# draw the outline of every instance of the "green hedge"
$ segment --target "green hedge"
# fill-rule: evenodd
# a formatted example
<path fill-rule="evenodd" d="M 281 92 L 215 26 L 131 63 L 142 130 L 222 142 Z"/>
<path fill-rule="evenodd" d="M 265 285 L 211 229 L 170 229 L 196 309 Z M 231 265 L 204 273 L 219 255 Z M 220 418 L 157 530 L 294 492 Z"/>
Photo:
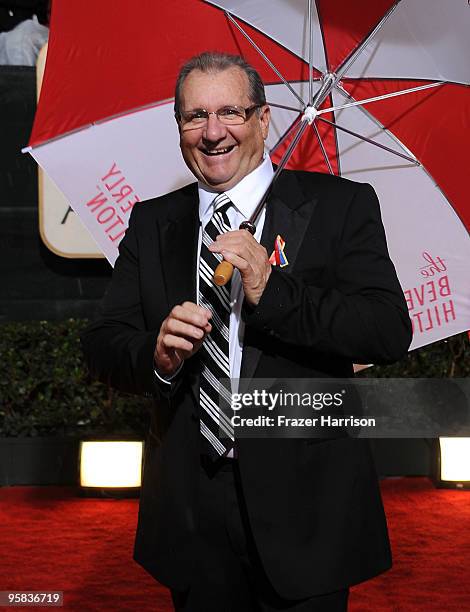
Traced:
<path fill-rule="evenodd" d="M 404 359 L 390 366 L 375 366 L 362 371 L 359 375 L 369 377 L 404 378 L 467 378 L 470 374 L 470 343 L 468 334 L 464 333 L 410 352 Z"/>
<path fill-rule="evenodd" d="M 79 339 L 80 332 L 88 322 L 82 320 L 69 320 L 61 322 L 45 322 L 5 323 L 0 328 L 0 436 L 72 435 L 81 436 L 103 434 L 144 435 L 147 428 L 148 418 L 148 401 L 134 396 L 122 394 L 90 379 L 82 355 Z M 371 368 L 362 372 L 359 376 L 390 377 L 466 377 L 470 375 L 470 344 L 466 333 L 413 352 L 400 362 L 392 366 Z"/>
<path fill-rule="evenodd" d="M 42 322 L 7 323 L 0 326 L 0 436 L 77 435 L 81 437 L 92 434 L 141 435 L 146 431 L 148 419 L 148 401 L 138 397 L 119 393 L 104 385 L 90 379 L 81 351 L 79 335 L 88 321 L 71 319 L 63 322 Z"/>

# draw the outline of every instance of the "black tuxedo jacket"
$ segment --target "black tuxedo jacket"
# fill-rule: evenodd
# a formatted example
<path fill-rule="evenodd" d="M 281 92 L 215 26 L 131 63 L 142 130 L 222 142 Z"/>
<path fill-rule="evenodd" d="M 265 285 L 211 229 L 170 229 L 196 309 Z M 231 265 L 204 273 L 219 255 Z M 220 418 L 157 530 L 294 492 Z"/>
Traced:
<path fill-rule="evenodd" d="M 268 203 L 262 242 L 270 255 L 277 233 L 285 239 L 288 267 L 274 268 L 257 308 L 243 308 L 245 330 L 241 377 L 306 378 L 353 376 L 352 363 L 391 363 L 404 355 L 411 340 L 411 328 L 403 295 L 388 253 L 377 199 L 371 186 L 323 174 L 283 171 L 274 187 Z M 153 354 L 160 325 L 173 306 L 188 300 L 196 303 L 196 275 L 199 220 L 197 185 L 193 184 L 134 208 L 105 300 L 102 318 L 84 333 L 82 341 L 92 375 L 122 390 L 154 396 L 154 406 L 150 434 L 146 445 L 135 559 L 161 582 L 180 591 L 189 585 L 195 556 L 194 551 L 200 434 L 198 413 L 199 355 L 190 358 L 170 386 L 157 382 L 153 369 Z M 390 567 L 391 561 L 385 518 L 367 440 L 344 437 L 336 439 L 241 439 L 237 441 L 239 466 L 248 514 L 259 554 L 270 580 L 281 596 L 296 599 L 336 590 L 366 579 Z"/>

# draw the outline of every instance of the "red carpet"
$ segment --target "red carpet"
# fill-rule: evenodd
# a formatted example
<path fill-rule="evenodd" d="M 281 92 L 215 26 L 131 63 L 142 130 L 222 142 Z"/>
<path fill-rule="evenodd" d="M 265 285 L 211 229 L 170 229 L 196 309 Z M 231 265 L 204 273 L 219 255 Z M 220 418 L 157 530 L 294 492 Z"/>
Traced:
<path fill-rule="evenodd" d="M 153 581 L 131 558 L 137 514 L 137 500 L 95 500 L 75 497 L 72 489 L 47 487 L 41 488 L 13 487 L 0 489 L 0 538 L 2 554 L 0 560 L 0 590 L 64 590 L 64 609 L 77 611 L 114 610 L 166 612 L 172 610 L 168 591 Z M 469 611 L 470 605 L 470 491 L 435 490 L 428 480 L 419 478 L 403 478 L 384 481 L 382 487 L 394 553 L 394 568 L 386 574 L 352 590 L 350 601 L 350 612 Z"/>

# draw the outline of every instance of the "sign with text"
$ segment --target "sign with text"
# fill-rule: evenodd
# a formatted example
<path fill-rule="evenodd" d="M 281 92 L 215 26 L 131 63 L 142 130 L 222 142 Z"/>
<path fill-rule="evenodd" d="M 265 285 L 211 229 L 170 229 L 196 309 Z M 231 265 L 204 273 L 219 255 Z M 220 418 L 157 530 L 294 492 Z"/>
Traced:
<path fill-rule="evenodd" d="M 435 328 L 448 325 L 456 320 L 455 305 L 452 296 L 452 291 L 447 268 L 444 261 L 440 256 L 434 257 L 428 252 L 422 253 L 423 263 L 419 268 L 419 278 L 422 282 L 404 291 L 414 335 L 423 334 Z"/>
<path fill-rule="evenodd" d="M 48 249 L 60 256 L 70 258 L 104 258 L 103 254 L 79 217 L 74 211 L 68 200 L 46 173 L 39 166 L 38 171 L 39 226 L 41 238 Z M 37 76 L 37 92 L 39 97 L 43 78 L 48 46 L 47 42 L 39 53 L 36 70 Z"/>

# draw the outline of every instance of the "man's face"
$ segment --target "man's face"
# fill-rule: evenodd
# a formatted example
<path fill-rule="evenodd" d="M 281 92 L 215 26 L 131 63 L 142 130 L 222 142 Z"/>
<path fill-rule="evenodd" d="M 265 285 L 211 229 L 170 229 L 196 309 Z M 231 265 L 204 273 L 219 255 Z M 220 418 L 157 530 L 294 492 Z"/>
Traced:
<path fill-rule="evenodd" d="M 210 114 L 206 126 L 185 131 L 180 128 L 180 146 L 184 160 L 196 178 L 208 186 L 220 192 L 229 190 L 260 164 L 263 158 L 264 142 L 268 134 L 270 112 L 268 107 L 264 105 L 258 113 L 254 110 L 244 124 L 227 126 L 221 123 L 216 114 Z M 246 108 L 254 105 L 248 95 L 249 87 L 248 78 L 242 69 L 235 67 L 216 73 L 205 73 L 194 69 L 186 78 L 181 89 L 181 109 L 186 112 L 197 109 L 204 109 L 208 111 L 215 111 L 225 106 L 238 106 Z"/>

